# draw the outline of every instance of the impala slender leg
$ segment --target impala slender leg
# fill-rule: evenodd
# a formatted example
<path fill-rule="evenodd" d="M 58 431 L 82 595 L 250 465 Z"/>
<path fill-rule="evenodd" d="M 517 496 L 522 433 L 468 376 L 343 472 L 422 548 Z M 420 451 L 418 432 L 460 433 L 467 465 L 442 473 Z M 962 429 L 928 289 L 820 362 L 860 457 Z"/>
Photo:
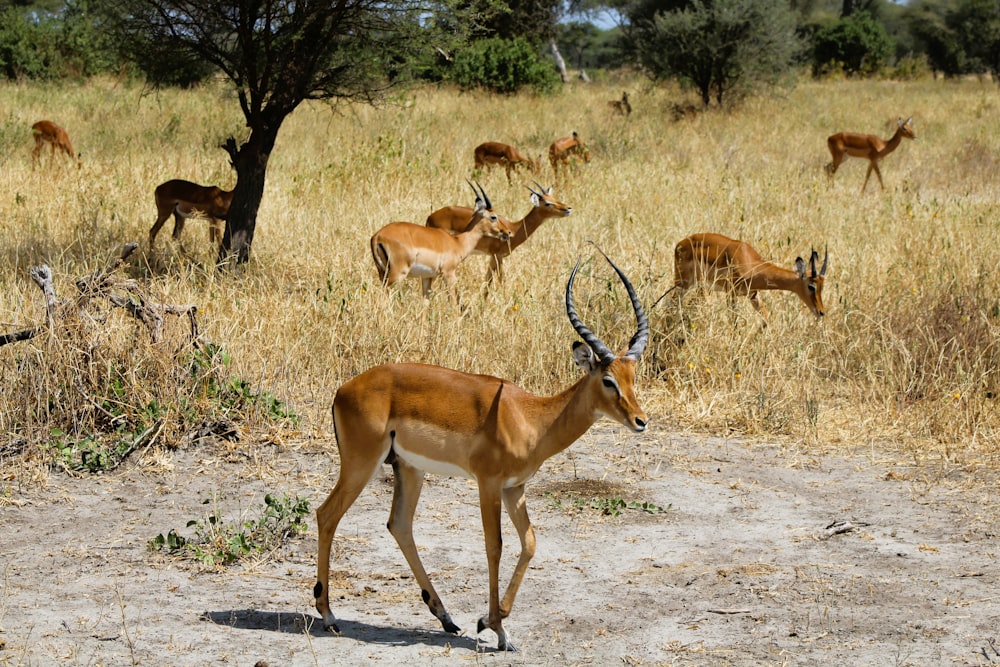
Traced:
<path fill-rule="evenodd" d="M 534 532 L 528 514 L 525 501 L 524 484 L 516 487 L 508 488 L 503 491 L 504 504 L 520 538 L 521 548 L 519 558 L 506 591 L 500 603 L 500 613 L 502 618 L 508 617 L 530 561 L 535 553 L 536 543 Z"/>
<path fill-rule="evenodd" d="M 884 185 L 883 181 L 877 161 L 872 162 L 872 167 L 873 167 L 877 177 L 880 184 L 881 189 L 884 190 Z"/>
<path fill-rule="evenodd" d="M 424 480 L 424 472 L 396 458 L 393 462 L 394 478 L 394 492 L 390 516 L 387 526 L 405 557 L 421 589 L 421 597 L 431 612 L 441 623 L 446 632 L 458 634 L 462 631 L 453 621 L 432 584 L 421 562 L 413 537 L 413 518 Z"/>
<path fill-rule="evenodd" d="M 172 238 L 175 240 L 179 239 L 185 225 L 185 216 L 180 215 L 177 211 L 174 215 L 175 222 L 172 234 Z"/>
<path fill-rule="evenodd" d="M 516 651 L 502 625 L 499 595 L 499 566 L 502 549 L 502 541 L 500 521 L 501 507 L 501 491 L 486 480 L 479 480 L 480 504 L 488 564 L 489 586 L 489 610 L 487 615 L 480 618 L 477 625 L 477 634 L 488 628 L 494 631 L 498 638 L 498 649 L 505 651 Z"/>
<path fill-rule="evenodd" d="M 159 213 L 158 217 L 151 229 L 149 235 L 149 243 L 151 249 L 152 247 L 156 236 L 170 215 L 170 211 Z M 176 228 L 176 221 L 175 226 Z"/>
<path fill-rule="evenodd" d="M 323 620 L 324 628 L 339 633 L 339 629 L 329 603 L 329 564 L 333 538 L 340 521 L 345 513 L 355 501 L 374 474 L 382 458 L 374 457 L 365 466 L 359 469 L 352 466 L 350 476 L 345 478 L 343 462 L 341 469 L 341 475 L 332 492 L 316 512 L 317 519 L 318 541 L 317 583 L 314 588 L 315 605 Z"/>

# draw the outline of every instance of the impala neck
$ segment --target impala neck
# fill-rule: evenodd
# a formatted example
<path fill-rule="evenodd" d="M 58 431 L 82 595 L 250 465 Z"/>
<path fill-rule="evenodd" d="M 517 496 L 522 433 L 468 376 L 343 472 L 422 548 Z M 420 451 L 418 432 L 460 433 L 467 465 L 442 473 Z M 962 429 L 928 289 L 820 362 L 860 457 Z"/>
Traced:
<path fill-rule="evenodd" d="M 535 448 L 539 464 L 566 449 L 582 436 L 600 417 L 591 398 L 588 385 L 592 378 L 586 373 L 582 378 L 561 393 L 551 397 L 539 398 L 541 405 L 538 411 L 539 422 L 536 426 L 537 432 L 542 434 Z"/>
<path fill-rule="evenodd" d="M 801 280 L 795 271 L 781 267 L 769 262 L 764 262 L 751 270 L 747 285 L 750 291 L 777 290 L 798 291 Z"/>
<path fill-rule="evenodd" d="M 457 240 L 464 254 L 467 255 L 473 251 L 480 240 L 486 236 L 486 225 L 480 221 L 468 228 L 464 232 L 460 233 L 453 237 Z"/>
<path fill-rule="evenodd" d="M 531 210 L 521 221 L 512 224 L 512 233 L 507 244 L 511 250 L 524 243 L 541 225 L 545 220 L 553 216 L 546 216 L 544 207 L 534 206 Z"/>
<path fill-rule="evenodd" d="M 903 138 L 902 127 L 899 127 L 891 138 L 886 143 L 883 149 L 878 153 L 879 157 L 883 157 L 894 151 L 898 146 Z"/>

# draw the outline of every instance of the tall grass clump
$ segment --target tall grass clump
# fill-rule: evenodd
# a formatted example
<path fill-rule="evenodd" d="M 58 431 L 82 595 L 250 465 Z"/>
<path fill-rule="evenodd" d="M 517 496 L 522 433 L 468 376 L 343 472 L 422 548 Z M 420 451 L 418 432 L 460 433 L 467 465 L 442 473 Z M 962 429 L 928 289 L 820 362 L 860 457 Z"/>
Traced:
<path fill-rule="evenodd" d="M 269 399 L 255 404 L 243 427 L 330 438 L 329 405 L 338 385 L 363 369 L 389 361 L 420 361 L 505 377 L 538 394 L 554 393 L 576 378 L 562 296 L 570 269 L 583 256 L 576 300 L 583 320 L 614 349 L 624 347 L 634 330 L 631 309 L 615 280 L 587 242 L 593 240 L 627 273 L 648 306 L 673 283 L 673 245 L 692 232 L 714 231 L 749 242 L 766 258 L 787 267 L 814 248 L 831 256 L 824 294 L 827 316 L 818 323 L 791 293 L 762 293 L 770 314 L 766 324 L 745 300 L 689 293 L 682 303 L 683 321 L 669 297 L 651 310 L 652 340 L 640 367 L 639 393 L 657 428 L 799 440 L 810 447 L 850 450 L 877 447 L 919 460 L 997 461 L 997 336 L 1000 319 L 1000 248 L 995 244 L 1000 155 L 1000 99 L 989 83 L 919 80 L 907 82 L 855 81 L 804 82 L 784 96 L 750 99 L 736 111 L 674 114 L 691 100 L 678 89 L 626 82 L 634 112 L 627 118 L 610 114 L 606 101 L 620 97 L 622 87 L 573 85 L 551 96 L 500 96 L 443 87 L 404 92 L 384 107 L 304 105 L 285 124 L 272 158 L 251 261 L 239 275 L 217 272 L 205 222 L 190 221 L 179 243 L 161 233 L 155 252 L 137 251 L 126 272 L 161 302 L 197 304 L 201 334 L 226 354 L 218 385 Z M 44 321 L 44 304 L 27 275 L 31 266 L 50 264 L 60 296 L 126 241 L 144 241 L 155 216 L 154 186 L 173 177 L 230 188 L 235 182 L 220 140 L 243 131 L 237 103 L 224 87 L 155 93 L 100 79 L 78 87 L 6 86 L 0 104 L 4 169 L 0 174 L 0 320 L 8 330 Z M 440 293 L 425 308 L 414 280 L 387 292 L 378 282 L 367 244 L 373 232 L 392 220 L 419 222 L 441 205 L 471 204 L 472 148 L 486 140 L 504 141 L 535 155 L 574 130 L 588 143 L 593 159 L 556 178 L 548 167 L 509 186 L 501 169 L 485 173 L 481 180 L 498 211 L 516 220 L 530 207 L 525 183 L 532 177 L 575 210 L 571 217 L 549 221 L 505 263 L 506 282 L 481 292 L 486 261 L 474 255 L 459 270 L 464 313 Z M 52 446 L 52 426 L 64 430 L 100 391 L 79 392 L 57 425 L 46 405 L 91 366 L 78 341 L 44 338 L 0 348 L 0 384 L 36 394 L 29 400 L 6 391 L 0 401 L 0 439 L 23 439 L 35 452 Z M 127 317 L 100 347 L 96 384 L 111 387 L 118 376 L 132 378 L 125 400 L 136 414 L 149 404 L 152 388 L 172 387 L 155 400 L 160 411 L 177 414 L 199 394 L 189 381 L 193 355 L 182 335 L 147 351 Z M 898 118 L 913 116 L 917 133 L 881 164 L 886 187 L 860 193 L 866 162 L 848 159 L 831 182 L 825 174 L 827 136 L 841 129 L 890 136 Z M 66 127 L 83 157 L 83 169 L 60 163 L 31 170 L 29 125 L 47 117 Z M 169 419 L 178 438 L 196 427 L 197 419 Z"/>

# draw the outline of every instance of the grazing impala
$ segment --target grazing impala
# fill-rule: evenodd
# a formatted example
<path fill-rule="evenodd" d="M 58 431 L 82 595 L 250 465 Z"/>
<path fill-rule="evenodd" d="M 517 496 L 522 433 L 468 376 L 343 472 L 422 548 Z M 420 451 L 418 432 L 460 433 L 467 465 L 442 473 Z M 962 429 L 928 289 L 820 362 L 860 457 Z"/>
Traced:
<path fill-rule="evenodd" d="M 478 620 L 477 633 L 489 628 L 497 634 L 499 650 L 515 650 L 501 622 L 508 616 L 537 544 L 525 504 L 525 485 L 546 460 L 570 446 L 604 415 L 639 433 L 647 428 L 647 417 L 635 395 L 636 365 L 648 342 L 648 323 L 639 300 L 624 273 L 608 259 L 626 288 L 638 325 L 626 352 L 618 356 L 580 322 L 573 303 L 573 285 L 580 263 L 571 271 L 566 290 L 566 313 L 582 341 L 573 343 L 574 360 L 585 373 L 575 384 L 552 397 L 536 397 L 507 380 L 419 364 L 389 364 L 370 369 L 341 386 L 331 406 L 341 467 L 339 478 L 330 495 L 317 510 L 318 548 L 318 575 L 313 594 L 325 627 L 339 633 L 329 602 L 329 572 L 331 545 L 340 520 L 384 462 L 393 466 L 395 488 L 387 528 L 396 540 L 421 589 L 421 597 L 446 632 L 461 633 L 442 603 L 422 564 L 412 533 L 412 522 L 426 472 L 467 477 L 476 480 L 486 547 L 489 581 L 489 612 Z M 503 598 L 499 593 L 499 566 L 501 555 L 501 503 L 505 506 L 520 539 L 521 551 Z"/>
<path fill-rule="evenodd" d="M 523 243 L 549 218 L 564 217 L 571 215 L 573 208 L 552 198 L 552 186 L 547 189 L 535 182 L 539 190 L 535 191 L 529 187 L 532 208 L 525 217 L 515 222 L 500 218 L 511 229 L 511 235 L 508 241 L 504 242 L 494 238 L 484 237 L 477 243 L 474 252 L 491 256 L 485 283 L 490 285 L 495 277 L 503 279 L 502 263 L 504 259 Z M 426 226 L 445 230 L 450 233 L 455 234 L 466 228 L 473 214 L 473 210 L 467 207 L 457 206 L 449 206 L 437 210 L 428 216 Z"/>
<path fill-rule="evenodd" d="M 457 235 L 453 235 L 443 230 L 426 227 L 407 222 L 393 222 L 383 227 L 372 236 L 370 243 L 372 255 L 380 278 L 387 287 L 408 277 L 417 277 L 421 279 L 425 301 L 429 298 L 433 279 L 439 275 L 443 277 L 455 301 L 459 302 L 455 281 L 457 266 L 469 255 L 485 235 L 505 241 L 510 237 L 510 230 L 492 210 L 492 205 L 481 185 L 478 193 L 470 182 L 476 197 L 474 212 L 464 231 Z"/>
<path fill-rule="evenodd" d="M 63 152 L 77 163 L 78 168 L 82 166 L 82 162 L 74 150 L 68 134 L 65 129 L 51 121 L 42 120 L 33 124 L 32 133 L 35 145 L 32 154 L 32 162 L 33 168 L 39 161 L 41 153 L 47 143 L 50 148 L 50 164 L 55 158 L 56 150 Z"/>
<path fill-rule="evenodd" d="M 822 301 L 822 291 L 829 253 L 825 253 L 821 270 L 817 274 L 816 263 L 819 253 L 812 251 L 807 275 L 805 261 L 800 257 L 795 260 L 795 271 L 786 269 L 764 260 L 756 250 L 746 243 L 713 233 L 701 233 L 684 238 L 675 246 L 675 284 L 657 302 L 673 290 L 679 290 L 677 297 L 678 305 L 684 293 L 698 283 L 707 284 L 718 290 L 727 292 L 732 300 L 741 295 L 746 295 L 756 310 L 766 319 L 766 315 L 757 293 L 764 290 L 783 290 L 793 292 L 819 318 L 824 316 L 825 310 Z"/>
<path fill-rule="evenodd" d="M 620 100 L 613 100 L 608 102 L 608 105 L 612 112 L 626 116 L 630 115 L 632 108 L 629 102 L 628 93 L 624 91 Z"/>
<path fill-rule="evenodd" d="M 896 131 L 890 139 L 884 140 L 876 136 L 846 132 L 841 132 L 830 136 L 827 141 L 833 160 L 825 168 L 831 179 L 847 156 L 869 159 L 869 163 L 862 191 L 864 193 L 872 171 L 874 171 L 883 190 L 884 186 L 878 162 L 897 148 L 903 137 L 911 139 L 916 138 L 912 124 L 913 120 L 911 116 L 904 122 L 902 118 L 898 118 Z"/>
<path fill-rule="evenodd" d="M 503 165 L 509 182 L 511 181 L 511 171 L 520 166 L 524 166 L 534 174 L 539 173 L 541 156 L 535 159 L 529 158 L 512 146 L 498 142 L 486 142 L 481 144 L 474 149 L 475 170 L 479 172 L 488 166 Z"/>
<path fill-rule="evenodd" d="M 582 158 L 584 162 L 590 162 L 590 152 L 575 130 L 570 137 L 565 137 L 558 139 L 551 144 L 549 148 L 549 160 L 554 172 L 558 173 L 558 165 L 562 164 L 565 169 L 569 167 L 571 159 Z"/>
<path fill-rule="evenodd" d="M 153 248 L 155 238 L 167 219 L 173 214 L 174 218 L 173 239 L 177 240 L 183 230 L 186 218 L 200 214 L 208 217 L 210 222 L 209 233 L 211 243 L 217 246 L 222 243 L 225 221 L 232 201 L 233 191 L 226 191 L 214 186 L 202 186 L 185 180 L 175 179 L 161 184 L 155 189 L 154 194 L 157 210 L 157 218 L 149 233 L 149 248 Z"/>

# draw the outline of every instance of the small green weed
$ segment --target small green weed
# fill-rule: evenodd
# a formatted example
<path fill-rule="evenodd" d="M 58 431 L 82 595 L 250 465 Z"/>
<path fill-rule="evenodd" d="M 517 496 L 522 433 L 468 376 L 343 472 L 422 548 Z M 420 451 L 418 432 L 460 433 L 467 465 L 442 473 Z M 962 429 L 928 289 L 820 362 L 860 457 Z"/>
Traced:
<path fill-rule="evenodd" d="M 651 514 L 658 514 L 665 513 L 671 509 L 670 504 L 665 508 L 650 502 L 626 501 L 619 496 L 600 498 L 575 498 L 569 504 L 551 494 L 546 492 L 546 496 L 553 507 L 562 510 L 577 510 L 588 509 L 595 510 L 606 516 L 617 517 L 625 510 L 636 510 Z"/>
<path fill-rule="evenodd" d="M 309 513 L 308 500 L 297 497 L 293 499 L 285 496 L 279 498 L 267 493 L 264 499 L 264 506 L 258 518 L 235 524 L 226 524 L 216 510 L 201 520 L 190 520 L 186 525 L 194 530 L 194 537 L 186 538 L 172 529 L 165 535 L 161 533 L 146 543 L 149 551 L 163 551 L 199 562 L 209 567 L 228 565 L 234 563 L 251 554 L 266 554 L 275 550 L 284 544 L 292 537 L 306 530 L 305 516 Z M 213 500 L 207 499 L 202 504 L 211 504 Z"/>

